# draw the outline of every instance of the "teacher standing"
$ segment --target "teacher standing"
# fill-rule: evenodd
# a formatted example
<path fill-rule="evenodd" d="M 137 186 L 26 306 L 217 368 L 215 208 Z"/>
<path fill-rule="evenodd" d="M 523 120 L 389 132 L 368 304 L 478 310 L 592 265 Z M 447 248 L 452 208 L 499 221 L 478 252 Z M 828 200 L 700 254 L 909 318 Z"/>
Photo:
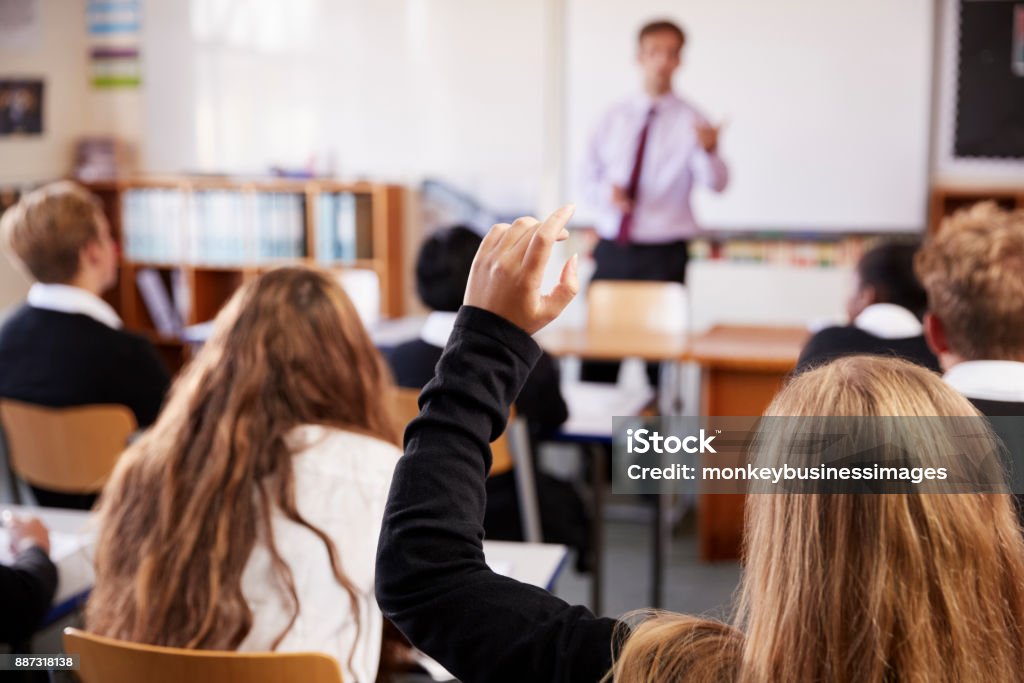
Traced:
<path fill-rule="evenodd" d="M 596 226 L 600 239 L 594 253 L 596 269 L 592 279 L 675 281 L 685 282 L 689 239 L 701 230 L 691 209 L 690 194 L 696 183 L 720 193 L 728 183 L 728 168 L 718 153 L 720 127 L 711 125 L 705 117 L 673 90 L 672 79 L 680 64 L 686 35 L 678 25 L 669 21 L 652 21 L 639 31 L 637 59 L 643 74 L 643 92 L 612 106 L 601 120 L 590 141 L 584 175 L 590 199 L 599 210 Z"/>

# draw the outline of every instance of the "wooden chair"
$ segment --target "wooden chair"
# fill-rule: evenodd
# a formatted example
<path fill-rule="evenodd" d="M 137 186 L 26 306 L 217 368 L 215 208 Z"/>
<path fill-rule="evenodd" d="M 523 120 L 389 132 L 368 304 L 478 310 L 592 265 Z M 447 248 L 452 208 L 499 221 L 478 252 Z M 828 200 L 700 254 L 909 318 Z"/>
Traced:
<path fill-rule="evenodd" d="M 192 650 L 137 644 L 91 634 L 71 627 L 64 630 L 65 652 L 79 656 L 80 669 L 77 673 L 82 683 L 179 683 L 184 680 L 190 683 L 290 683 L 297 680 L 306 683 L 342 683 L 342 678 L 338 662 L 329 656 L 319 653 L 268 653 Z"/>
<path fill-rule="evenodd" d="M 529 542 L 542 542 L 539 507 L 533 463 L 529 450 L 529 437 L 523 419 L 517 419 L 513 407 L 506 431 L 491 444 L 492 458 L 491 477 L 512 471 L 515 478 L 522 525 L 525 539 Z M 395 402 L 396 416 L 402 425 L 406 425 L 419 415 L 418 399 L 420 390 L 398 387 L 395 391 Z"/>
<path fill-rule="evenodd" d="M 137 425 L 134 415 L 127 407 L 119 405 L 97 405 L 63 408 L 51 408 L 5 399 L 0 401 L 0 420 L 5 434 L 10 470 L 17 478 L 37 487 L 70 494 L 93 494 L 101 490 Z"/>
<path fill-rule="evenodd" d="M 587 296 L 587 328 L 591 333 L 634 334 L 648 334 L 653 333 L 678 334 L 687 332 L 688 298 L 685 286 L 676 282 L 623 281 L 600 280 L 589 285 Z"/>

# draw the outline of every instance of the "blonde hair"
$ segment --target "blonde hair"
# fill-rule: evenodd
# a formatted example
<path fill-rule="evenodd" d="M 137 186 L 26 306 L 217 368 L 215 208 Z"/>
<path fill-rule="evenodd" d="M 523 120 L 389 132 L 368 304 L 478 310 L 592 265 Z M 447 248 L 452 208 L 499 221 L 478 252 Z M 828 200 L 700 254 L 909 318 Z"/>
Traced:
<path fill-rule="evenodd" d="M 103 218 L 100 201 L 85 189 L 69 181 L 59 181 L 44 186 L 22 197 L 18 203 L 8 209 L 0 220 L 0 231 L 5 247 L 36 281 L 47 283 L 69 283 L 79 271 L 80 250 L 99 235 L 99 225 Z"/>
<path fill-rule="evenodd" d="M 734 627 L 680 615 L 660 615 L 639 626 L 625 643 L 613 670 L 616 682 L 635 683 L 671 680 L 763 682 L 772 681 L 958 681 L 1008 681 L 1024 679 L 1024 541 L 1008 494 L 761 494 L 747 496 L 744 542 L 745 565 Z M 932 373 L 902 360 L 849 356 L 796 377 L 773 401 L 766 416 L 974 416 L 972 405 Z M 934 450 L 920 448 L 919 459 L 932 459 Z"/>
<path fill-rule="evenodd" d="M 968 359 L 1024 359 L 1024 210 L 1006 211 L 992 202 L 983 202 L 958 212 L 944 221 L 938 233 L 928 240 L 916 257 L 915 269 L 928 295 L 929 309 L 943 324 L 951 349 Z"/>

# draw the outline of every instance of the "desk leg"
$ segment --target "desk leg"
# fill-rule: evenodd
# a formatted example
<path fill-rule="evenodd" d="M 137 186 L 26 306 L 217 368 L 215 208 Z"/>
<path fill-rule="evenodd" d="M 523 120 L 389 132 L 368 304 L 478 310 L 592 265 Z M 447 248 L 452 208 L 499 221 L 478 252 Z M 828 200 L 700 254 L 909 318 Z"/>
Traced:
<path fill-rule="evenodd" d="M 592 570 L 591 595 L 591 608 L 595 615 L 601 616 L 603 609 L 604 572 L 605 550 L 605 531 L 604 527 L 606 487 L 605 476 L 605 452 L 603 444 L 590 444 L 592 456 L 591 467 L 593 504 L 592 541 L 594 557 Z"/>
<path fill-rule="evenodd" d="M 664 571 L 666 555 L 670 542 L 670 529 L 668 509 L 671 498 L 670 494 L 663 492 L 656 494 L 651 564 L 651 583 L 650 608 L 662 608 L 663 594 Z"/>

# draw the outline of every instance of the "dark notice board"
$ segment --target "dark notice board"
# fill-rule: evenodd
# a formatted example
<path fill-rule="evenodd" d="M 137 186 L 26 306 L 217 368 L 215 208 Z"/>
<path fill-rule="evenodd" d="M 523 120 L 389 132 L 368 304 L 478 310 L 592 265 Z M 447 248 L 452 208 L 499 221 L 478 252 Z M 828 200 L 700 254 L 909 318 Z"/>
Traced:
<path fill-rule="evenodd" d="M 954 152 L 957 157 L 1024 158 L 1024 0 L 960 0 L 959 49 Z"/>

